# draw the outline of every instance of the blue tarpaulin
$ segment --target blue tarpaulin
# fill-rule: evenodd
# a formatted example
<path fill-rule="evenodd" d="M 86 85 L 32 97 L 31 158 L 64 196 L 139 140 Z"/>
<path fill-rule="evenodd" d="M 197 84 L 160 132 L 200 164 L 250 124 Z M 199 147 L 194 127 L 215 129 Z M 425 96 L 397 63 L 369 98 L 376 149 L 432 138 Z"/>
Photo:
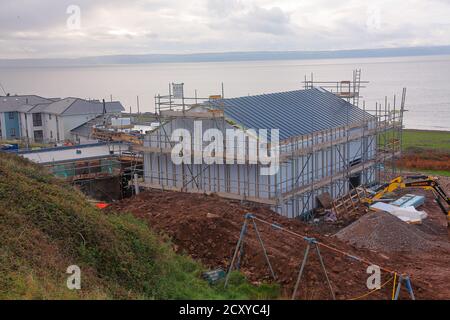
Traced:
<path fill-rule="evenodd" d="M 19 149 L 19 145 L 17 144 L 2 144 L 4 145 L 0 145 L 0 150 L 3 151 L 10 151 L 8 152 L 14 151 L 18 151 Z"/>

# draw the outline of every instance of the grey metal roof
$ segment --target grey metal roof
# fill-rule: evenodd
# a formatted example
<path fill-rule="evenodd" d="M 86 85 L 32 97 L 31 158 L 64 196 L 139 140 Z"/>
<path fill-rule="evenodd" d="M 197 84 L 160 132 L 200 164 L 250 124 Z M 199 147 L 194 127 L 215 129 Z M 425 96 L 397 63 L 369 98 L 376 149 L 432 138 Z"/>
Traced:
<path fill-rule="evenodd" d="M 45 112 L 55 114 L 61 114 L 71 106 L 77 99 L 78 98 L 65 98 L 58 101 L 52 103 L 48 106 L 42 111 Z"/>
<path fill-rule="evenodd" d="M 99 101 L 88 101 L 83 99 L 75 98 L 66 98 L 55 102 L 54 102 L 49 105 L 41 112 L 51 113 L 53 114 L 71 116 L 69 115 L 94 114 L 103 114 L 103 103 Z M 107 113 L 114 113 L 121 112 L 125 110 L 120 102 L 106 102 L 105 105 Z"/>
<path fill-rule="evenodd" d="M 224 110 L 225 117 L 239 124 L 247 129 L 280 129 L 280 140 L 314 132 L 346 125 L 347 121 L 350 123 L 373 117 L 357 107 L 338 97 L 334 94 L 321 88 L 302 90 L 227 99 L 214 100 L 207 103 L 212 107 Z"/>
<path fill-rule="evenodd" d="M 26 105 L 22 107 L 18 110 L 19 112 L 34 113 L 40 113 L 42 112 L 49 106 L 50 102 L 46 103 L 42 103 L 34 105 Z"/>
<path fill-rule="evenodd" d="M 20 111 L 24 105 L 29 105 L 31 106 L 42 103 L 49 103 L 54 102 L 42 97 L 34 95 L 23 95 L 19 96 L 4 96 L 0 97 L 0 112 L 9 112 Z"/>
<path fill-rule="evenodd" d="M 21 96 L 4 96 L 0 97 L 0 112 L 21 112 L 42 113 L 40 112 L 62 115 L 101 114 L 103 113 L 103 103 L 95 99 L 90 101 L 78 98 L 64 98 L 66 99 L 53 98 L 49 99 L 34 95 L 23 95 Z M 106 102 L 106 113 L 116 113 L 126 111 L 120 102 Z"/>
<path fill-rule="evenodd" d="M 70 129 L 71 133 L 84 137 L 90 137 L 92 133 L 92 129 L 94 125 L 95 125 L 103 120 L 103 115 L 98 115 L 98 116 L 90 120 L 71 130 Z"/>
<path fill-rule="evenodd" d="M 23 112 L 24 113 L 28 112 L 36 106 L 34 105 L 24 104 L 26 105 L 19 106 L 15 108 L 15 111 L 19 112 Z"/>

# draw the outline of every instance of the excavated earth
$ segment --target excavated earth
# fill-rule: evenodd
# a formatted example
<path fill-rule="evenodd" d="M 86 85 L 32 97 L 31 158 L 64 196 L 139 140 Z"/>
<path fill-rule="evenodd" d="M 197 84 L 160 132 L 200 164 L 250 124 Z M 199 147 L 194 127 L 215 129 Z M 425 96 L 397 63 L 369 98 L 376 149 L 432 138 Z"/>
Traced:
<path fill-rule="evenodd" d="M 336 226 L 322 228 L 303 222 L 282 217 L 263 206 L 229 200 L 212 195 L 165 192 L 152 190 L 111 205 L 106 212 L 113 211 L 132 214 L 146 221 L 153 230 L 170 238 L 176 251 L 189 255 L 211 269 L 228 268 L 244 221 L 244 215 L 249 212 L 262 220 L 280 225 L 294 233 L 315 238 L 322 243 L 390 270 L 410 275 L 415 293 L 417 299 L 450 299 L 450 252 L 443 242 L 447 240 L 445 217 L 429 195 L 424 207 L 430 217 L 422 226 L 407 226 L 404 237 L 409 239 L 397 241 L 397 228 L 391 226 L 377 236 L 371 238 L 368 245 L 361 240 L 341 237 L 344 241 L 330 234 L 329 230 L 338 231 Z M 336 299 L 392 299 L 392 280 L 380 290 L 366 296 L 367 265 L 326 247 L 319 246 Z M 307 243 L 301 238 L 257 221 L 257 227 L 260 233 L 277 278 L 275 282 L 281 285 L 283 298 L 290 299 Z M 264 282 L 273 282 L 253 225 L 249 225 L 245 239 L 244 252 L 240 265 L 240 269 L 250 281 L 256 284 Z M 316 252 L 312 249 L 296 299 L 330 299 L 331 295 Z M 357 226 L 358 232 L 373 232 L 374 225 L 368 217 Z M 392 274 L 382 271 L 382 284 L 392 279 Z M 415 247 L 417 233 L 424 238 L 424 242 Z M 401 298 L 408 299 L 406 292 L 402 291 Z M 379 220 L 377 230 L 383 230 Z M 418 232 L 410 235 L 411 228 Z M 352 223 L 347 228 L 356 228 Z M 389 216 L 385 223 L 392 221 Z M 340 234 L 347 232 L 343 229 Z"/>
<path fill-rule="evenodd" d="M 443 241 L 436 236 L 425 233 L 415 226 L 406 223 L 394 216 L 388 213 L 371 211 L 352 224 L 337 233 L 336 237 L 353 245 L 359 248 L 365 248 L 379 251 L 392 252 L 419 253 L 441 248 L 450 252 L 450 243 L 447 241 Z"/>

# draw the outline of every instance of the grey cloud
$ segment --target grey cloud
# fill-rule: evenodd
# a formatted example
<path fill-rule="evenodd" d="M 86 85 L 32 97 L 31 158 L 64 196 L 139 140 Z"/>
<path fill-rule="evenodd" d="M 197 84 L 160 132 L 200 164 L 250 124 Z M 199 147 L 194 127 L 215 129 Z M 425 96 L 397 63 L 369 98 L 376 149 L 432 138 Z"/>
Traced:
<path fill-rule="evenodd" d="M 221 19 L 211 21 L 209 25 L 214 29 L 219 30 L 234 30 L 240 33 L 244 31 L 274 35 L 286 35 L 292 33 L 295 27 L 291 23 L 290 16 L 279 7 L 275 7 L 267 9 L 256 6 L 252 6 L 249 10 L 235 12 Z"/>
<path fill-rule="evenodd" d="M 32 3 L 20 0 L 16 1 L 6 0 L 2 2 L 2 9 L 0 12 L 0 28 L 3 30 L 23 31 L 24 30 L 43 28 L 58 22 L 64 22 L 66 18 L 65 15 L 66 6 L 61 2 L 55 3 L 51 1 L 47 0 Z"/>
<path fill-rule="evenodd" d="M 422 44 L 444 45 L 450 43 L 450 28 L 448 24 L 450 9 L 449 0 L 414 0 L 414 6 L 408 5 L 401 0 L 372 0 L 371 4 L 379 8 L 381 13 L 380 27 L 371 29 L 367 27 L 368 3 L 355 0 L 340 2 L 333 0 L 314 0 L 308 1 L 290 0 L 93 0 L 3 0 L 0 15 L 0 58 L 31 57 L 66 57 L 87 55 L 161 53 L 185 53 L 213 51 L 272 50 L 315 50 L 386 47 L 398 44 L 404 46 Z M 67 14 L 66 9 L 71 3 L 81 7 L 82 30 L 73 32 L 66 29 Z"/>
<path fill-rule="evenodd" d="M 244 4 L 239 0 L 207 0 L 207 6 L 208 12 L 220 17 L 225 17 L 232 14 L 234 12 L 240 11 L 244 8 Z"/>
<path fill-rule="evenodd" d="M 288 14 L 278 7 L 274 7 L 270 9 L 266 9 L 258 7 L 254 7 L 248 14 L 241 18 L 240 21 L 241 24 L 246 26 L 250 31 L 259 32 L 278 35 L 283 34 L 289 33 L 292 31 L 290 22 L 290 18 Z"/>
<path fill-rule="evenodd" d="M 150 31 L 148 32 L 147 32 L 143 35 L 147 38 L 152 39 L 156 39 L 160 36 L 158 34 Z"/>
<path fill-rule="evenodd" d="M 100 8 L 113 11 L 118 11 L 120 14 L 120 9 L 126 7 L 130 7 L 131 1 L 111 0 L 41 0 L 37 1 L 17 0 L 2 0 L 2 10 L 0 10 L 0 28 L 3 30 L 12 30 L 16 31 L 43 29 L 56 26 L 65 26 L 68 17 L 67 8 L 71 5 L 76 5 L 80 7 L 82 16 L 87 16 L 96 9 Z"/>

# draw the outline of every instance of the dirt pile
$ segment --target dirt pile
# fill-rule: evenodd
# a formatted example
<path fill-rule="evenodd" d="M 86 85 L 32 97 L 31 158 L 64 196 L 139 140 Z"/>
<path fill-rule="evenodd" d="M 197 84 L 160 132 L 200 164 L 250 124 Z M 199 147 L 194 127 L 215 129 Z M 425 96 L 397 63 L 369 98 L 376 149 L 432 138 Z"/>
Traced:
<path fill-rule="evenodd" d="M 145 220 L 155 230 L 170 237 L 176 251 L 186 253 L 212 269 L 220 267 L 227 270 L 244 221 L 244 214 L 249 212 L 266 221 L 279 224 L 294 232 L 316 238 L 320 241 L 354 255 L 392 269 L 403 266 L 405 261 L 409 260 L 397 255 L 395 257 L 381 256 L 375 252 L 363 249 L 357 249 L 333 237 L 328 237 L 315 233 L 312 227 L 298 220 L 292 220 L 282 217 L 263 206 L 257 206 L 207 195 L 154 191 L 150 191 L 112 205 L 109 210 L 131 213 Z M 276 230 L 268 225 L 258 223 L 258 227 L 277 277 L 277 282 L 283 287 L 285 297 L 290 297 L 307 243 L 304 240 Z M 367 278 L 366 265 L 322 247 L 322 255 L 337 299 L 347 299 L 367 293 L 366 282 Z M 241 262 L 241 271 L 254 283 L 272 280 L 253 226 L 249 226 L 245 242 L 243 258 Z M 316 252 L 311 251 L 298 298 L 305 299 L 329 299 L 330 295 Z M 417 295 L 422 298 L 431 298 L 436 297 L 432 284 L 423 282 L 418 279 L 414 283 Z M 367 297 L 367 299 L 389 299 L 393 287 L 387 286 L 381 290 Z M 392 276 L 387 273 L 383 273 L 383 283 Z"/>
<path fill-rule="evenodd" d="M 385 252 L 421 252 L 439 248 L 443 246 L 448 247 L 446 243 L 442 243 L 432 236 L 421 231 L 415 226 L 407 224 L 391 214 L 383 212 L 370 212 L 336 234 L 336 236 L 340 240 L 345 241 L 359 248 L 363 248 Z"/>

